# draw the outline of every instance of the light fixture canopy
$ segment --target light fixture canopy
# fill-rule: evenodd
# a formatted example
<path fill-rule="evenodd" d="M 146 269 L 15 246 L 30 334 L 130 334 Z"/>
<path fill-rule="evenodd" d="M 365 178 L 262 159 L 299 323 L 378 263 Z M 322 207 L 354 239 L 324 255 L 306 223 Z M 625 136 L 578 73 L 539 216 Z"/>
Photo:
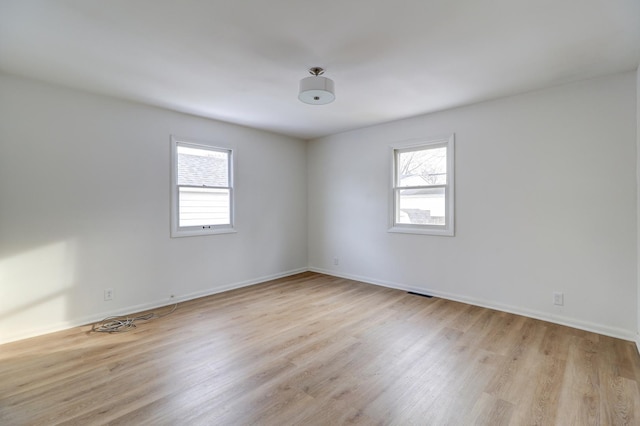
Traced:
<path fill-rule="evenodd" d="M 323 105 L 335 101 L 334 83 L 332 79 L 320 76 L 325 72 L 321 67 L 314 67 L 308 70 L 312 76 L 304 78 L 300 82 L 299 94 L 298 96 L 299 100 L 305 103 L 315 105 Z"/>

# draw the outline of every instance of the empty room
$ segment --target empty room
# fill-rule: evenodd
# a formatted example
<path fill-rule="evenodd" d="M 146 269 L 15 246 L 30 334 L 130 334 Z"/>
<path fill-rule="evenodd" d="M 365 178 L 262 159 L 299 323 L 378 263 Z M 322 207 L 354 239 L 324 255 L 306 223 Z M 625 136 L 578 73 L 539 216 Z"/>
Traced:
<path fill-rule="evenodd" d="M 229 0 L 0 0 L 0 425 L 640 425 L 640 192 L 640 0 L 493 1 Z"/>

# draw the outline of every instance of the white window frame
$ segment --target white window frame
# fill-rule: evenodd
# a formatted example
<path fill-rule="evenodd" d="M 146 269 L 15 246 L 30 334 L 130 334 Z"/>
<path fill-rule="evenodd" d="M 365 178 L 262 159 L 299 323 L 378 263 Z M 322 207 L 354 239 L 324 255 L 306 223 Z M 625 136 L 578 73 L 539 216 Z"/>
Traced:
<path fill-rule="evenodd" d="M 455 198 L 455 187 L 454 182 L 455 172 L 454 168 L 455 164 L 454 158 L 455 148 L 454 134 L 430 139 L 406 141 L 394 144 L 390 147 L 392 164 L 391 171 L 391 180 L 389 222 L 389 227 L 388 232 L 432 235 L 443 236 L 454 236 Z M 445 225 L 407 224 L 396 223 L 399 193 L 401 189 L 407 188 L 398 186 L 397 177 L 397 159 L 399 153 L 416 150 L 437 148 L 439 147 L 446 147 L 447 155 L 447 177 L 446 184 L 432 185 L 425 185 L 425 187 L 434 188 L 444 188 L 445 194 Z"/>
<path fill-rule="evenodd" d="M 171 138 L 171 237 L 181 237 L 196 236 L 218 234 L 235 233 L 234 220 L 235 209 L 234 183 L 235 157 L 233 149 L 226 147 L 214 146 L 206 143 L 194 141 L 190 139 L 177 137 L 172 135 Z M 179 145 L 194 148 L 228 153 L 229 164 L 228 165 L 228 188 L 230 196 L 230 223 L 222 225 L 214 225 L 179 227 L 179 185 L 177 184 L 178 172 L 177 174 L 178 160 L 177 149 Z"/>

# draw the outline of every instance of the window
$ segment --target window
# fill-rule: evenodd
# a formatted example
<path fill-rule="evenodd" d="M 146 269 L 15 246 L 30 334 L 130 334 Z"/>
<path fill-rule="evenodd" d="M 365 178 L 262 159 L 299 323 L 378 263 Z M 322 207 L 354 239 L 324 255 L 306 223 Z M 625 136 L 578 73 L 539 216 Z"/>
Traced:
<path fill-rule="evenodd" d="M 390 232 L 398 232 L 454 236 L 454 135 L 448 137 L 410 144 L 406 143 L 392 147 L 393 167 L 391 206 Z"/>
<path fill-rule="evenodd" d="M 230 149 L 213 147 L 186 142 L 172 137 L 172 220 L 171 236 L 176 237 L 234 232 L 233 225 L 233 155 Z"/>

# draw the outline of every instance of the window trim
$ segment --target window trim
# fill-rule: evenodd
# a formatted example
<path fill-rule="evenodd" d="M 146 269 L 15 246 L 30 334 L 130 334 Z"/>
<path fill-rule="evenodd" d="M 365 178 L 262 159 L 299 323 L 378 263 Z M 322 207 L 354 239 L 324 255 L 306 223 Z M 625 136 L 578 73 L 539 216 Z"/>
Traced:
<path fill-rule="evenodd" d="M 388 232 L 395 233 L 400 233 L 419 234 L 441 236 L 455 236 L 455 185 L 454 181 L 455 177 L 455 135 L 451 134 L 444 136 L 405 141 L 390 145 L 391 169 L 391 181 L 389 196 L 389 225 Z M 396 210 L 398 202 L 397 197 L 399 190 L 405 188 L 397 186 L 397 153 L 430 148 L 446 147 L 447 151 L 447 183 L 432 186 L 445 189 L 445 226 L 439 225 L 411 224 L 402 224 L 396 223 Z"/>
<path fill-rule="evenodd" d="M 171 176 L 170 180 L 171 190 L 171 195 L 170 199 L 171 207 L 170 222 L 171 220 L 170 233 L 172 238 L 207 235 L 233 233 L 237 232 L 235 228 L 235 204 L 234 181 L 235 160 L 234 149 L 228 147 L 216 146 L 189 138 L 182 138 L 171 135 Z M 230 202 L 230 223 L 222 225 L 195 226 L 183 227 L 179 227 L 179 185 L 177 185 L 177 172 L 178 162 L 177 149 L 179 145 L 199 149 L 203 149 L 228 153 L 229 157 L 229 174 L 228 178 Z"/>

